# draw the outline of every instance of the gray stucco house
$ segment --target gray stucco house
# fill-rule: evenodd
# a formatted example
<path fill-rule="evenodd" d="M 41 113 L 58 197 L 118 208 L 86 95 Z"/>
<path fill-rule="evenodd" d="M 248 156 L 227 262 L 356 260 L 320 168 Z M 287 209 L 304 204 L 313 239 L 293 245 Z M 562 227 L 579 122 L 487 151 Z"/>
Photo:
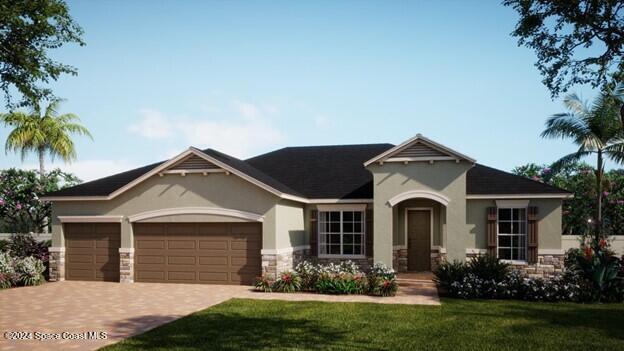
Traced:
<path fill-rule="evenodd" d="M 380 261 L 400 271 L 429 271 L 442 260 L 463 260 L 475 255 L 489 253 L 525 269 L 532 274 L 547 274 L 561 268 L 561 200 L 572 196 L 567 191 L 478 164 L 474 159 L 422 136 L 418 135 L 399 145 L 377 144 L 285 148 L 245 160 L 240 160 L 214 150 L 190 148 L 172 159 L 47 194 L 43 198 L 53 203 L 51 263 L 51 279 L 234 284 L 248 284 L 261 274 L 277 274 L 304 259 L 324 261 L 353 260 L 364 266 Z"/>

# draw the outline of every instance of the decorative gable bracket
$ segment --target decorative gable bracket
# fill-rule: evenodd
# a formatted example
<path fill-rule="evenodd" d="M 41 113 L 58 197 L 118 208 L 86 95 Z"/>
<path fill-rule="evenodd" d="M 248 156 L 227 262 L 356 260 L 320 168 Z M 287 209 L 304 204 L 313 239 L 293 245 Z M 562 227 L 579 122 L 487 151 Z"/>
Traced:
<path fill-rule="evenodd" d="M 475 164 L 476 160 L 429 139 L 418 133 L 416 136 L 378 155 L 364 163 L 365 167 L 373 163 L 378 163 L 381 165 L 385 162 L 401 162 L 405 164 L 412 162 L 428 162 L 432 164 L 436 161 L 454 161 L 458 163 L 463 160 Z"/>

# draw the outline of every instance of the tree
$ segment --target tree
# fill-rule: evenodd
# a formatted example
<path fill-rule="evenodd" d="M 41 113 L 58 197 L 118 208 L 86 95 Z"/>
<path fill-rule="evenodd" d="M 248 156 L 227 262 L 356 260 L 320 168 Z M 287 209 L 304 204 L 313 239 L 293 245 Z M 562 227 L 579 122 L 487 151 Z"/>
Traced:
<path fill-rule="evenodd" d="M 60 157 L 66 162 L 70 162 L 76 158 L 76 152 L 74 144 L 70 136 L 74 134 L 84 135 L 92 138 L 88 130 L 79 123 L 79 117 L 72 113 L 58 115 L 60 100 L 57 99 L 49 103 L 42 116 L 39 104 L 33 102 L 30 114 L 19 111 L 0 115 L 0 121 L 6 125 L 14 128 L 6 139 L 5 152 L 13 151 L 20 152 L 23 161 L 29 152 L 35 152 L 39 160 L 39 171 L 41 176 L 45 176 L 45 154 L 49 154 L 51 158 Z"/>
<path fill-rule="evenodd" d="M 0 232 L 26 233 L 31 232 L 44 232 L 51 214 L 51 203 L 40 201 L 39 196 L 43 193 L 54 191 L 79 184 L 80 180 L 72 174 L 65 173 L 58 169 L 52 171 L 40 177 L 37 172 L 14 169 L 0 171 Z"/>
<path fill-rule="evenodd" d="M 574 197 L 564 200 L 562 211 L 562 233 L 567 234 L 586 235 L 588 228 L 588 220 L 595 215 L 596 203 L 595 171 L 590 165 L 584 162 L 570 164 L 556 171 L 551 166 L 530 164 L 513 168 L 512 173 L 565 189 L 573 193 Z M 605 235 L 619 235 L 624 234 L 624 169 L 614 169 L 604 173 L 604 186 L 605 202 L 603 217 L 603 229 Z"/>
<path fill-rule="evenodd" d="M 15 90 L 21 94 L 23 98 L 17 106 L 26 106 L 31 101 L 50 100 L 54 98 L 51 90 L 40 85 L 57 79 L 63 74 L 77 75 L 76 68 L 51 59 L 48 51 L 59 48 L 68 43 L 75 43 L 81 46 L 85 45 L 81 38 L 84 30 L 70 17 L 68 5 L 63 0 L 0 0 L 0 86 L 4 94 L 6 108 L 10 110 L 16 107 L 15 101 L 11 97 L 10 91 Z"/>
<path fill-rule="evenodd" d="M 603 86 L 611 80 L 624 81 L 624 20 L 624 0 L 503 0 L 503 5 L 513 7 L 521 17 L 511 35 L 518 38 L 518 45 L 533 49 L 537 56 L 536 66 L 543 77 L 543 82 L 550 91 L 553 98 L 568 91 L 574 84 L 589 84 L 594 88 Z"/>
<path fill-rule="evenodd" d="M 575 163 L 588 156 L 596 155 L 595 181 L 596 197 L 596 235 L 600 236 L 602 225 L 603 186 L 604 164 L 605 159 L 609 159 L 617 163 L 624 164 L 624 128 L 619 119 L 619 105 L 614 97 L 607 93 L 601 93 L 590 107 L 582 102 L 576 94 L 568 95 L 564 100 L 564 104 L 570 112 L 555 114 L 546 121 L 546 128 L 541 135 L 547 138 L 556 138 L 571 139 L 580 148 L 575 152 L 563 157 L 554 163 L 552 167 L 555 171 Z"/>

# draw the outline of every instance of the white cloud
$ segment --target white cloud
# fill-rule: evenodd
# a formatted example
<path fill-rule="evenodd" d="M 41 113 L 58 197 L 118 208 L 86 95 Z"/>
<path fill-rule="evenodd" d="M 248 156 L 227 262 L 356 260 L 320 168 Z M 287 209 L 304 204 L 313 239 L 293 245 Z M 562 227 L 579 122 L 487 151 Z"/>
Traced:
<path fill-rule="evenodd" d="M 134 133 L 149 139 L 164 139 L 171 136 L 171 126 L 165 115 L 159 111 L 151 109 L 141 109 L 139 113 L 141 117 L 138 123 L 130 125 L 129 130 Z"/>
<path fill-rule="evenodd" d="M 138 166 L 122 160 L 85 160 L 70 163 L 56 162 L 46 164 L 46 169 L 51 170 L 56 168 L 60 168 L 65 172 L 72 173 L 79 177 L 84 182 L 108 176 L 129 170 Z M 24 169 L 38 169 L 38 165 L 28 164 L 21 167 Z"/>
<path fill-rule="evenodd" d="M 278 111 L 276 107 L 268 105 L 262 106 L 246 102 L 234 101 L 227 110 L 219 108 L 219 114 L 230 114 L 232 118 L 216 118 L 207 113 L 208 116 L 200 118 L 191 118 L 183 116 L 169 116 L 159 111 L 151 109 L 141 110 L 141 121 L 131 127 L 130 131 L 149 139 L 168 139 L 176 145 L 181 145 L 181 149 L 176 152 L 170 149 L 167 151 L 167 155 L 176 155 L 188 146 L 194 146 L 202 148 L 210 147 L 233 156 L 243 158 L 259 153 L 283 140 L 283 136 L 279 129 L 273 125 L 268 116 Z M 167 128 L 166 132 L 159 129 Z"/>

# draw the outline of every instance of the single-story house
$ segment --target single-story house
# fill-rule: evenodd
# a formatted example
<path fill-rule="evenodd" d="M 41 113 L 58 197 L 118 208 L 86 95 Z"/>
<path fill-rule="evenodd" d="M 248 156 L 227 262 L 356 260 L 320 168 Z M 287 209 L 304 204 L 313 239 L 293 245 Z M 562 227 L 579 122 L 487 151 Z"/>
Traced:
<path fill-rule="evenodd" d="M 212 149 L 202 150 L 191 148 L 168 160 L 46 194 L 43 199 L 52 202 L 52 240 L 50 268 L 51 279 L 187 283 L 250 284 L 260 274 L 275 275 L 306 259 L 329 262 L 351 259 L 364 267 L 380 261 L 398 271 L 430 271 L 442 260 L 460 260 L 488 253 L 537 275 L 561 269 L 562 253 L 561 226 L 562 200 L 572 195 L 567 191 L 479 164 L 472 158 L 418 134 L 400 145 L 376 144 L 299 147 L 288 147 L 247 159 L 241 160 Z"/>

